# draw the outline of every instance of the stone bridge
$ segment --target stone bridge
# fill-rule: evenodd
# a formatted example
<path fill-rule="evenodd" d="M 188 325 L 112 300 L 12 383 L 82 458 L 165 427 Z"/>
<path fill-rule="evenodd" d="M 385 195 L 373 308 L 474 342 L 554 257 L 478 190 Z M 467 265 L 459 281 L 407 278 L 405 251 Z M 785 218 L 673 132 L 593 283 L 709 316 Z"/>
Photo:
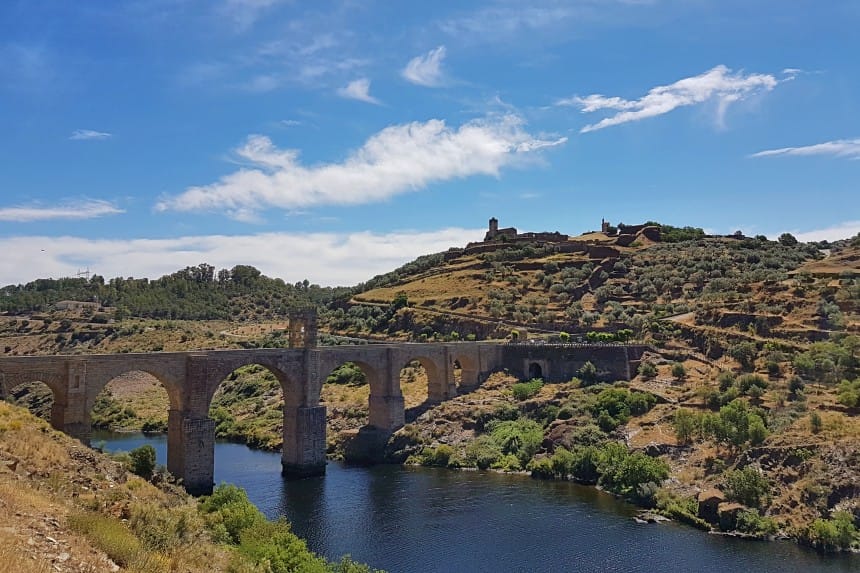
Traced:
<path fill-rule="evenodd" d="M 370 386 L 369 425 L 390 433 L 404 425 L 405 409 L 400 384 L 400 369 L 416 360 L 427 370 L 429 402 L 440 402 L 476 386 L 494 371 L 505 370 L 520 378 L 541 377 L 550 382 L 569 380 L 588 359 L 597 364 L 606 379 L 628 379 L 644 347 L 612 345 L 541 345 L 464 342 L 457 343 L 389 344 L 278 349 L 225 350 L 87 355 L 0 357 L 0 397 L 5 397 L 19 384 L 38 381 L 47 385 L 55 396 L 50 420 L 53 427 L 88 443 L 91 431 L 90 415 L 98 395 L 111 380 L 130 371 L 143 371 L 159 380 L 169 396 L 167 466 L 171 473 L 182 478 L 188 492 L 209 493 L 213 488 L 215 423 L 209 416 L 210 404 L 217 388 L 235 369 L 256 363 L 271 371 L 280 383 L 284 395 L 282 467 L 285 475 L 303 476 L 325 473 L 326 409 L 319 401 L 323 382 L 334 369 L 347 362 L 356 363 L 366 375 Z M 459 387 L 454 378 L 455 364 L 461 371 Z"/>

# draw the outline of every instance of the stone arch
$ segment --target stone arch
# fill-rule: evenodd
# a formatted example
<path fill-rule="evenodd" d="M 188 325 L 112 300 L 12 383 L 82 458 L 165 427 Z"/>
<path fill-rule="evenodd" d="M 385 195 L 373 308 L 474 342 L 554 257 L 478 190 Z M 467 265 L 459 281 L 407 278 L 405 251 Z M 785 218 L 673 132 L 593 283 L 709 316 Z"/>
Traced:
<path fill-rule="evenodd" d="M 530 380 L 533 379 L 543 379 L 544 375 L 544 368 L 539 361 L 533 361 L 528 364 L 527 378 Z"/>
<path fill-rule="evenodd" d="M 134 365 L 127 366 L 103 372 L 101 376 L 88 383 L 85 409 L 87 416 L 92 412 L 97 398 L 109 383 L 125 375 L 137 372 L 141 372 L 157 380 L 167 393 L 169 410 L 180 410 L 183 406 L 180 385 L 167 377 L 157 370 L 151 368 Z"/>
<path fill-rule="evenodd" d="M 452 375 L 453 378 L 455 368 L 459 369 L 459 380 L 454 380 L 458 389 L 473 388 L 479 385 L 479 371 L 477 358 L 467 353 L 454 353 L 451 355 Z"/>
<path fill-rule="evenodd" d="M 302 386 L 295 375 L 287 372 L 287 368 L 274 356 L 249 355 L 245 360 L 235 360 L 213 363 L 214 361 L 208 359 L 204 387 L 203 402 L 191 405 L 192 410 L 202 409 L 201 414 L 208 414 L 211 404 L 216 392 L 229 377 L 240 368 L 252 366 L 260 366 L 272 374 L 279 383 L 284 402 L 296 405 L 302 403 L 308 398 L 304 395 Z"/>
<path fill-rule="evenodd" d="M 364 375 L 365 383 L 358 387 L 352 386 L 349 391 L 340 390 L 337 385 L 327 385 L 321 392 L 321 403 L 329 409 L 329 414 L 333 413 L 330 409 L 339 409 L 343 411 L 353 407 L 355 398 L 361 402 L 360 409 L 363 415 L 359 416 L 347 416 L 342 429 L 350 430 L 370 424 L 371 395 L 380 395 L 383 391 L 379 374 L 379 369 L 364 360 L 347 359 L 345 356 L 342 360 L 331 360 L 320 373 L 320 379 L 324 384 L 335 371 L 348 364 L 353 364 Z"/>
<path fill-rule="evenodd" d="M 396 381 L 404 398 L 404 406 L 408 409 L 423 405 L 431 400 L 441 400 L 447 397 L 447 382 L 435 361 L 425 356 L 418 355 L 409 358 L 400 365 L 396 372 L 397 377 Z M 414 363 L 418 364 L 426 377 L 426 386 L 414 388 L 407 388 L 409 392 L 403 393 L 404 384 L 410 384 L 409 380 L 404 377 L 404 371 L 411 368 Z M 412 375 L 409 371 L 406 375 Z M 421 375 L 420 369 L 417 374 Z M 415 382 L 420 383 L 417 379 Z"/>
<path fill-rule="evenodd" d="M 112 390 L 122 390 L 122 385 L 140 383 L 145 384 L 155 381 L 154 387 L 150 389 L 142 388 L 148 397 L 141 393 L 134 397 L 139 409 L 139 400 L 144 399 L 150 403 L 155 402 L 155 405 L 163 404 L 163 414 L 142 421 L 155 423 L 158 428 L 150 431 L 165 431 L 168 417 L 171 410 L 175 411 L 181 409 L 181 399 L 176 385 L 164 381 L 164 377 L 157 372 L 145 369 L 130 369 L 123 372 L 116 373 L 109 378 L 103 378 L 92 384 L 85 406 L 87 419 L 95 428 L 97 423 L 93 421 L 93 414 L 96 410 L 100 397 L 109 397 L 113 400 Z M 135 408 L 134 403 L 130 407 Z M 166 401 L 161 397 L 166 397 Z"/>
<path fill-rule="evenodd" d="M 8 399 L 15 389 L 23 385 L 37 383 L 50 389 L 52 403 L 50 404 L 49 421 L 52 427 L 60 430 L 64 430 L 66 414 L 67 391 L 63 376 L 56 372 L 33 370 L 28 370 L 24 372 L 0 373 L 0 395 L 4 399 Z"/>
<path fill-rule="evenodd" d="M 20 382 L 3 389 L 3 397 L 8 401 L 28 410 L 34 415 L 50 422 L 52 421 L 54 407 L 57 403 L 55 392 L 50 385 L 40 380 L 35 379 Z"/>

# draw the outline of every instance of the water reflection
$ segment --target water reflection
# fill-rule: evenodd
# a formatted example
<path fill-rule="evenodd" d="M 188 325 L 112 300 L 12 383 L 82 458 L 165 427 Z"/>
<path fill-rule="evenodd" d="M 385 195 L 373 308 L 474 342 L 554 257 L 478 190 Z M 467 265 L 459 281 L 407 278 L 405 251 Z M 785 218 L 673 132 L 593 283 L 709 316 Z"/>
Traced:
<path fill-rule="evenodd" d="M 563 482 L 540 482 L 527 477 L 474 472 L 388 466 L 361 468 L 329 463 L 326 476 L 288 482 L 280 476 L 280 455 L 250 450 L 241 445 L 220 443 L 216 446 L 215 478 L 245 487 L 251 500 L 272 519 L 284 515 L 313 550 L 333 560 L 348 552 L 356 559 L 391 572 L 573 571 L 678 572 L 701 571 L 740 572 L 860 572 L 860 556 L 824 557 L 789 543 L 752 542 L 704 534 L 691 528 L 675 525 L 638 525 L 630 518 L 636 509 L 594 489 Z M 130 449 L 147 442 L 155 446 L 160 462 L 165 458 L 165 439 L 136 435 L 102 436 L 109 450 Z"/>

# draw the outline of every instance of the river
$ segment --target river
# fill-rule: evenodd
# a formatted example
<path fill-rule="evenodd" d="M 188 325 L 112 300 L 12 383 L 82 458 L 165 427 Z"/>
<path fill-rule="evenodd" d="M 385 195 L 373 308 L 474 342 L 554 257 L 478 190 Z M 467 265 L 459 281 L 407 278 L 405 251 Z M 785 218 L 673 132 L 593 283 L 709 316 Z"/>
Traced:
<path fill-rule="evenodd" d="M 566 482 L 533 480 L 527 477 L 491 473 L 393 466 L 353 467 L 329 461 L 326 476 L 288 482 L 280 476 L 280 454 L 252 450 L 241 444 L 218 442 L 215 455 L 215 481 L 233 483 L 246 489 L 250 498 L 269 518 L 286 517 L 312 550 L 333 560 L 347 553 L 355 559 L 392 573 L 407 572 L 686 572 L 860 572 L 860 556 L 823 556 L 787 542 L 756 542 L 711 535 L 677 524 L 643 525 L 633 522 L 635 508 L 595 489 Z M 158 463 L 166 464 L 166 437 L 95 432 L 92 444 L 102 442 L 108 451 L 129 450 L 148 442 L 156 448 Z"/>

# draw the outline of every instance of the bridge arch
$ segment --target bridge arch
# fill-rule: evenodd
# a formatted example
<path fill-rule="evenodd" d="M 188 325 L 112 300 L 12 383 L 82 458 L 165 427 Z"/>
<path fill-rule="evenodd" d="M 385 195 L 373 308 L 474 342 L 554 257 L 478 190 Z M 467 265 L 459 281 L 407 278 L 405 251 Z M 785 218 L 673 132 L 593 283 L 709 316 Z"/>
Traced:
<path fill-rule="evenodd" d="M 25 406 L 33 413 L 37 415 L 43 414 L 54 429 L 65 430 L 67 392 L 65 376 L 58 372 L 31 370 L 33 371 L 18 372 L 6 374 L 0 372 L 0 398 L 9 399 L 14 393 L 16 389 L 26 385 L 35 385 L 39 388 L 48 390 L 50 394 L 42 392 L 37 399 L 43 406 L 44 412 L 34 412 L 32 408 Z"/>
<path fill-rule="evenodd" d="M 115 422 L 119 416 L 112 407 L 122 403 L 123 399 L 116 396 L 130 396 L 137 407 L 134 416 L 139 418 L 141 400 L 147 405 L 147 409 L 152 416 L 143 421 L 142 430 L 147 431 L 165 431 L 167 427 L 167 419 L 171 410 L 178 411 L 181 407 L 181 398 L 177 386 L 165 381 L 158 371 L 129 370 L 115 375 L 108 379 L 101 378 L 91 384 L 85 406 L 86 418 L 93 427 L 109 428 L 111 420 Z M 126 392 L 131 385 L 131 393 Z M 126 407 L 133 407 L 129 403 Z"/>
<path fill-rule="evenodd" d="M 455 349 L 450 355 L 451 361 L 451 378 L 458 392 L 463 389 L 472 388 L 476 387 L 479 383 L 479 363 L 478 358 L 469 353 Z"/>

